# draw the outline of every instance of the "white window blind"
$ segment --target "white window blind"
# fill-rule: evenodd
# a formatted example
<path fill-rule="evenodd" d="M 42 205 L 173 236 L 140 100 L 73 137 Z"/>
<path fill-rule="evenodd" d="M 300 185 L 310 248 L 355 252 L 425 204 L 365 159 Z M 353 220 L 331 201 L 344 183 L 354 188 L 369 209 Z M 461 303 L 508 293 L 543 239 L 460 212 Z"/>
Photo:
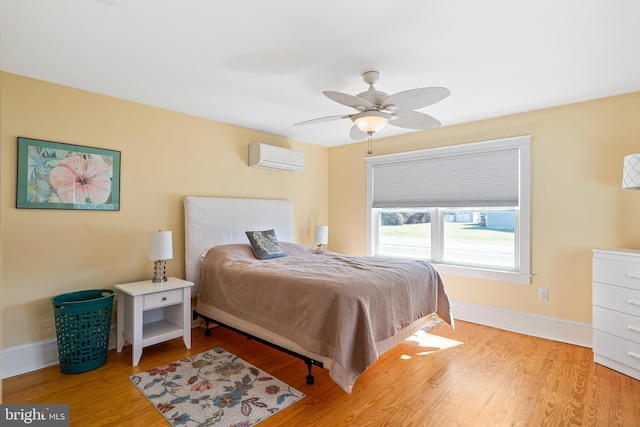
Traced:
<path fill-rule="evenodd" d="M 519 147 L 485 151 L 447 154 L 438 153 L 413 156 L 409 159 L 372 164 L 372 207 L 377 208 L 410 207 L 470 207 L 519 206 Z"/>

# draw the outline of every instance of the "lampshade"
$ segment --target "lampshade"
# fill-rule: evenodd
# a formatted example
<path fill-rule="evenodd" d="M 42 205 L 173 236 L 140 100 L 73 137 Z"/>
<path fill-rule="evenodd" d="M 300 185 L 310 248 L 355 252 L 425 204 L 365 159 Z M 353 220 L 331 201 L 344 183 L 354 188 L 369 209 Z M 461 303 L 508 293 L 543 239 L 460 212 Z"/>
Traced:
<path fill-rule="evenodd" d="M 328 243 L 328 226 L 324 225 L 316 225 L 315 228 L 315 235 L 314 240 L 315 244 L 319 245 L 323 245 Z"/>
<path fill-rule="evenodd" d="M 623 189 L 627 189 L 640 190 L 640 154 L 632 154 L 624 157 L 623 177 L 622 184 Z"/>
<path fill-rule="evenodd" d="M 382 130 L 389 121 L 389 117 L 384 113 L 376 111 L 367 111 L 362 113 L 361 113 L 354 116 L 354 121 L 357 127 L 362 131 L 366 133 L 374 133 Z"/>
<path fill-rule="evenodd" d="M 172 259 L 173 256 L 172 251 L 172 232 L 170 231 L 149 232 L 149 260 L 163 260 Z"/>

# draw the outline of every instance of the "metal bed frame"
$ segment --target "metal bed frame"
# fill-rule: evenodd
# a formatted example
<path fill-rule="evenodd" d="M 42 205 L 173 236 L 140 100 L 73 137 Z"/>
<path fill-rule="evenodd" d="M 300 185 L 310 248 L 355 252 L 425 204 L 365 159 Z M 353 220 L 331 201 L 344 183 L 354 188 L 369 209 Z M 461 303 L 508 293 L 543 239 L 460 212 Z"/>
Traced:
<path fill-rule="evenodd" d="M 193 312 L 193 320 L 200 318 L 204 320 L 205 324 L 205 336 L 212 336 L 212 330 L 209 325 L 212 323 L 230 330 L 244 336 L 248 339 L 256 341 L 302 360 L 306 365 L 308 370 L 308 374 L 306 377 L 306 384 L 314 384 L 315 380 L 314 376 L 312 374 L 312 366 L 317 366 L 324 369 L 323 363 L 321 362 L 288 349 L 248 333 L 206 316 L 194 309 Z"/>

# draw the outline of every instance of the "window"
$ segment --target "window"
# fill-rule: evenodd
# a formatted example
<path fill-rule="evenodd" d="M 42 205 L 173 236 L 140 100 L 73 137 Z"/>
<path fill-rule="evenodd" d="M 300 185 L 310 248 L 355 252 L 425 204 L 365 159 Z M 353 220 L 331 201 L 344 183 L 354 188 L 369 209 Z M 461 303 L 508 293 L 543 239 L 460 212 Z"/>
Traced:
<path fill-rule="evenodd" d="M 511 271 L 516 271 L 515 223 L 516 208 L 449 209 L 445 208 L 391 209 L 379 209 L 379 242 L 377 255 L 386 256 L 399 256 L 441 261 L 446 264 L 483 267 Z M 432 232 L 432 225 L 437 230 L 442 230 L 441 234 Z M 432 238 L 439 239 L 443 241 L 432 243 Z"/>
<path fill-rule="evenodd" d="M 428 259 L 440 272 L 530 284 L 530 136 L 512 138 L 367 158 L 367 254 L 371 256 L 396 256 Z"/>

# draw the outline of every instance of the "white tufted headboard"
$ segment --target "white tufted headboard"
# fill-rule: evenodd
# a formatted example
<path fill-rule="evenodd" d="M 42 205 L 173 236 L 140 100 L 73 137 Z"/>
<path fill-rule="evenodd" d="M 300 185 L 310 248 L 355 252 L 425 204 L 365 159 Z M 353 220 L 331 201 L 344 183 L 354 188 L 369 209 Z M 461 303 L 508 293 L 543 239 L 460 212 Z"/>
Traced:
<path fill-rule="evenodd" d="M 199 284 L 200 264 L 200 258 L 204 252 L 212 247 L 225 244 L 240 243 L 249 243 L 245 231 L 274 229 L 278 240 L 286 242 L 293 242 L 293 210 L 291 201 L 284 200 L 202 197 L 190 196 L 184 199 L 185 215 L 185 257 L 186 279 L 196 284 L 196 290 Z"/>

